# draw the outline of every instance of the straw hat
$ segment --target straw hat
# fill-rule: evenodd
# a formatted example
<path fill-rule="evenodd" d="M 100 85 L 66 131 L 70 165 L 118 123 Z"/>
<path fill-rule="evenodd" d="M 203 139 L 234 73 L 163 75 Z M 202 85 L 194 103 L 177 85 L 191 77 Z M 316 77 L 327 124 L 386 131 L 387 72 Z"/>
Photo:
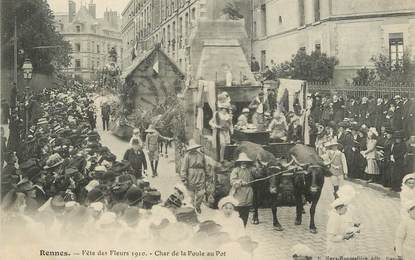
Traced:
<path fill-rule="evenodd" d="M 46 166 L 44 166 L 44 169 L 48 169 L 56 167 L 60 165 L 64 162 L 64 160 L 58 153 L 54 153 L 56 154 L 53 154 L 47 159 Z"/>
<path fill-rule="evenodd" d="M 333 140 L 333 141 L 325 143 L 325 146 L 326 148 L 330 148 L 334 146 L 337 146 L 338 148 L 341 147 L 341 144 L 340 144 L 336 141 Z"/>
<path fill-rule="evenodd" d="M 200 148 L 202 147 L 201 145 L 197 144 L 195 140 L 194 139 L 190 139 L 192 140 L 189 140 L 189 144 L 186 150 L 187 151 L 188 151 Z"/>
<path fill-rule="evenodd" d="M 156 130 L 152 124 L 150 124 L 148 128 L 148 129 L 145 130 L 146 133 L 152 133 L 156 132 Z"/>
<path fill-rule="evenodd" d="M 249 108 L 243 108 L 242 113 L 249 113 L 250 112 Z"/>
<path fill-rule="evenodd" d="M 253 162 L 247 155 L 247 154 L 242 152 L 241 154 L 240 152 L 238 159 L 237 158 L 236 162 Z"/>
<path fill-rule="evenodd" d="M 415 179 L 415 173 L 413 173 L 405 175 L 402 181 L 403 184 L 405 184 L 408 180 L 413 179 Z"/>

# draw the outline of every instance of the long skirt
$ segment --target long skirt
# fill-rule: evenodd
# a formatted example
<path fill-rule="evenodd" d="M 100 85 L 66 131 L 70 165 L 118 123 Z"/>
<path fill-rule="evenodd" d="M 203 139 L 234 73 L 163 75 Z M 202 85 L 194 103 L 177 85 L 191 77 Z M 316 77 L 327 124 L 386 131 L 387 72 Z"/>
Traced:
<path fill-rule="evenodd" d="M 365 169 L 365 172 L 370 175 L 379 175 L 380 173 L 378 165 L 376 159 L 367 159 L 367 165 Z"/>

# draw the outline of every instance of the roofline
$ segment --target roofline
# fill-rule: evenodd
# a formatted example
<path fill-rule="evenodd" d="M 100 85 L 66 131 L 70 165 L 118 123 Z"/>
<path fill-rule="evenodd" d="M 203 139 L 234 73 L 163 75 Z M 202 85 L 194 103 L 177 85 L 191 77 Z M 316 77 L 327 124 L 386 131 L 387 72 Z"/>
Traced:
<path fill-rule="evenodd" d="M 130 0 L 128 4 L 126 6 L 121 13 L 121 16 L 125 15 L 124 14 L 131 5 L 135 0 Z"/>

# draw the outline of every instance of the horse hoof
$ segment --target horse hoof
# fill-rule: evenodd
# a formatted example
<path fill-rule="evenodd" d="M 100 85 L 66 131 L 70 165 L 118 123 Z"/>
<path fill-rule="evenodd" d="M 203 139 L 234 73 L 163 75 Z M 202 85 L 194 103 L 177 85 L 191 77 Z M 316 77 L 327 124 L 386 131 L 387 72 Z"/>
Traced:
<path fill-rule="evenodd" d="M 295 223 L 295 225 L 301 225 L 302 221 L 300 220 L 296 220 Z"/>
<path fill-rule="evenodd" d="M 274 224 L 274 229 L 277 231 L 283 231 L 284 230 L 282 226 L 280 225 Z"/>
<path fill-rule="evenodd" d="M 259 224 L 259 220 L 255 219 L 254 221 L 253 219 L 251 223 L 254 225 L 258 225 Z"/>
<path fill-rule="evenodd" d="M 319 233 L 318 232 L 316 228 L 310 228 L 310 233 L 315 234 Z"/>

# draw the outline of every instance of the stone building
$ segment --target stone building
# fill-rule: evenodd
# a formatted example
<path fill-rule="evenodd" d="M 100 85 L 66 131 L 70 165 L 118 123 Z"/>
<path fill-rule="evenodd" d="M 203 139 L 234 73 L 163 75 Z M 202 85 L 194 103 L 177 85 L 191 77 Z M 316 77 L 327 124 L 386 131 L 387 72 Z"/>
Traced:
<path fill-rule="evenodd" d="M 72 55 L 71 66 L 64 71 L 69 75 L 86 80 L 95 80 L 98 71 L 102 69 L 110 61 L 109 52 L 113 47 L 117 51 L 119 67 L 121 64 L 121 59 L 123 51 L 121 36 L 119 29 L 119 17 L 115 11 L 107 10 L 104 14 L 104 18 L 96 18 L 96 5 L 91 0 L 88 7 L 82 5 L 76 13 L 76 5 L 74 1 L 68 0 L 68 13 L 55 15 L 55 29 L 62 34 L 65 40 L 69 41 L 72 47 Z"/>
<path fill-rule="evenodd" d="M 191 37 L 195 35 L 200 21 L 205 20 L 212 20 L 219 19 L 223 14 L 222 10 L 230 0 L 226 0 L 131 0 L 122 13 L 122 30 L 123 47 L 125 51 L 123 57 L 123 68 L 131 66 L 133 58 L 141 55 L 147 50 L 152 48 L 155 44 L 160 43 L 163 50 L 187 75 L 195 65 L 192 61 L 191 53 L 192 51 Z M 232 0 L 240 6 L 240 10 L 243 15 L 248 35 L 251 35 L 252 21 L 249 1 L 241 0 Z"/>
<path fill-rule="evenodd" d="M 334 77 L 336 82 L 343 83 L 345 79 L 350 79 L 354 76 L 357 69 L 373 66 L 370 60 L 372 56 L 380 54 L 389 55 L 391 62 L 401 62 L 405 50 L 415 55 L 415 1 L 385 0 L 266 0 L 254 0 L 254 15 L 253 28 L 254 32 L 253 45 L 254 55 L 263 67 L 270 64 L 271 59 L 278 63 L 289 60 L 300 48 L 305 49 L 307 53 L 318 49 L 330 56 L 335 56 L 339 61 Z"/>

